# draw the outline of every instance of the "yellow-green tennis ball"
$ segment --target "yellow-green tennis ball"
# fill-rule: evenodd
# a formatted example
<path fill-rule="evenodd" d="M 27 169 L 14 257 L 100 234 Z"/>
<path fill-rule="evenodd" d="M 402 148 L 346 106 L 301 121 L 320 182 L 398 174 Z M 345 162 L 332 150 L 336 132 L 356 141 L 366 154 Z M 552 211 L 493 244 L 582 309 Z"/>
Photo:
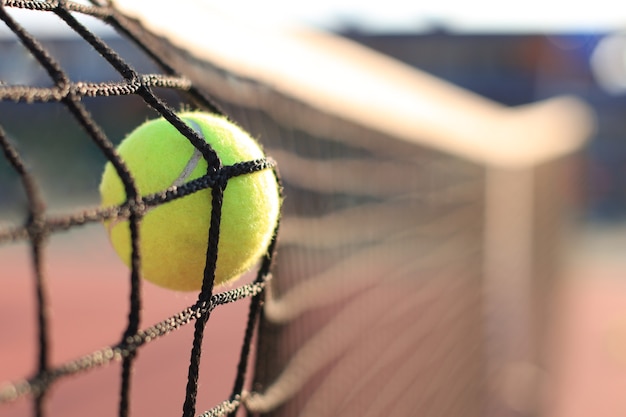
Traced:
<path fill-rule="evenodd" d="M 163 287 L 183 291 L 199 290 L 202 286 L 211 214 L 211 189 L 206 189 L 149 209 L 140 224 L 141 274 L 145 279 Z M 266 251 L 273 235 L 280 209 L 280 199 L 277 181 L 272 171 L 268 169 L 235 177 L 229 180 L 224 192 L 215 279 L 216 286 L 233 280 L 251 268 Z M 125 138 L 117 149 L 134 177 L 139 191 L 142 196 L 162 191 L 174 185 L 179 185 L 206 174 L 208 165 L 198 150 L 174 127 L 163 118 L 145 122 Z M 246 132 L 222 117 L 200 112 L 186 112 L 178 116 L 209 143 L 218 155 L 224 166 L 265 157 L 262 149 Z M 102 206 L 118 205 L 126 201 L 124 187 L 111 163 L 107 163 L 100 186 Z M 131 246 L 128 220 L 104 222 L 114 249 L 126 264 L 130 266 Z"/>

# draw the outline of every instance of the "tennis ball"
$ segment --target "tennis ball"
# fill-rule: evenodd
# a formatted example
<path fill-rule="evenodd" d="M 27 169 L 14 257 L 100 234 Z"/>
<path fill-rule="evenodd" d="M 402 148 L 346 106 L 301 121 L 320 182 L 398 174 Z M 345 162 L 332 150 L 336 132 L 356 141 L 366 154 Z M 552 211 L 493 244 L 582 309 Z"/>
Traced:
<path fill-rule="evenodd" d="M 211 189 L 206 189 L 149 209 L 140 224 L 141 276 L 152 283 L 174 290 L 185 291 L 199 290 L 202 286 L 211 214 Z M 279 187 L 273 172 L 268 169 L 230 178 L 224 192 L 214 285 L 220 285 L 233 280 L 251 268 L 266 251 L 273 235 L 280 211 Z M 134 177 L 140 194 L 146 196 L 206 175 L 207 163 L 200 153 L 177 129 L 161 117 L 145 123 L 134 130 L 121 142 L 117 150 Z M 224 166 L 265 157 L 262 149 L 247 133 L 221 116 L 198 112 L 185 112 L 178 116 L 212 146 Z M 110 161 L 105 167 L 99 189 L 103 206 L 117 205 L 126 202 L 124 187 Z M 111 220 L 104 222 L 113 247 L 122 260 L 130 266 L 131 244 L 128 220 Z"/>

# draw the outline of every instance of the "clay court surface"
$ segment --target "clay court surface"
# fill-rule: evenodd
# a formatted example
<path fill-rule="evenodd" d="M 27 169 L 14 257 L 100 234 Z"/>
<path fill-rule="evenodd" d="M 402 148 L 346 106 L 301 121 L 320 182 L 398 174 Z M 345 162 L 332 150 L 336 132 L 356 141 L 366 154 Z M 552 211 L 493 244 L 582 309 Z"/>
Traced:
<path fill-rule="evenodd" d="M 59 364 L 118 342 L 125 326 L 129 291 L 127 283 L 128 270 L 119 260 L 97 225 L 83 232 L 55 235 L 46 254 L 46 271 L 50 284 L 52 363 Z M 35 346 L 34 313 L 28 247 L 24 244 L 1 247 L 0 253 L 1 276 L 0 307 L 0 380 L 16 379 L 32 373 L 36 355 Z M 135 372 L 136 383 L 133 387 L 132 415 L 180 416 L 184 397 L 193 327 L 188 325 L 179 330 L 147 345 L 140 351 Z M 233 381 L 247 313 L 245 301 L 214 310 L 206 332 L 198 403 L 214 405 L 228 398 Z M 120 368 L 118 362 L 110 366 L 59 382 L 51 392 L 50 415 L 69 417 L 83 415 L 116 416 Z M 177 313 L 195 302 L 194 294 L 170 292 L 146 283 L 142 327 L 147 327 Z M 25 400 L 1 409 L 0 415 L 6 417 L 30 415 L 30 404 Z"/>
<path fill-rule="evenodd" d="M 626 415 L 626 253 L 626 228 L 609 227 L 580 233 L 571 243 L 564 282 L 554 305 L 558 315 L 553 333 L 552 370 L 546 385 L 549 417 L 622 417 Z M 97 224 L 80 230 L 53 236 L 46 254 L 45 270 L 50 284 L 52 363 L 59 364 L 118 341 L 126 322 L 128 288 L 126 267 L 119 262 Z M 34 369 L 35 347 L 34 312 L 28 247 L 24 244 L 0 246 L 0 380 L 13 380 L 30 374 Z M 133 388 L 132 415 L 179 416 L 183 403 L 192 326 L 188 326 L 142 348 L 138 357 Z M 246 312 L 245 302 L 217 309 L 211 317 L 205 339 L 198 405 L 212 406 L 227 398 L 232 384 Z M 73 378 L 62 379 L 51 392 L 50 416 L 116 416 L 120 364 L 116 364 Z M 143 327 L 156 323 L 194 303 L 194 295 L 167 291 L 145 283 Z M 30 402 L 21 400 L 0 410 L 3 417 L 30 416 Z"/>

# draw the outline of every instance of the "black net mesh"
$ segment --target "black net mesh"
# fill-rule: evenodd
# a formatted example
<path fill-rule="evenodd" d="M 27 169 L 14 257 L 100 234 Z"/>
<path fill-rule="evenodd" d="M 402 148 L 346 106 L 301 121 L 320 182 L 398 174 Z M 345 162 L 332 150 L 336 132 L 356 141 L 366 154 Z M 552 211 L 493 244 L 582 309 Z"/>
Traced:
<path fill-rule="evenodd" d="M 275 167 L 274 161 L 263 159 L 223 166 L 215 152 L 189 127 L 179 119 L 159 91 L 170 90 L 178 92 L 178 100 L 191 109 L 199 109 L 221 114 L 220 109 L 194 87 L 190 81 L 154 57 L 162 73 L 148 74 L 138 72 L 101 39 L 77 19 L 76 15 L 89 16 L 102 20 L 132 40 L 121 19 L 112 8 L 106 5 L 90 5 L 61 1 L 3 1 L 0 5 L 0 18 L 34 59 L 33 65 L 39 65 L 48 76 L 50 86 L 20 85 L 3 80 L 0 84 L 0 98 L 1 102 L 26 103 L 33 106 L 58 102 L 84 131 L 84 140 L 91 140 L 106 159 L 113 164 L 124 184 L 128 201 L 120 206 L 85 210 L 58 216 L 50 215 L 40 181 L 28 168 L 19 150 L 21 137 L 10 138 L 0 124 L 0 146 L 9 165 L 17 174 L 26 197 L 25 218 L 23 225 L 0 228 L 0 244 L 7 245 L 25 241 L 30 247 L 35 278 L 38 339 L 38 361 L 35 373 L 30 378 L 6 383 L 0 391 L 0 404 L 13 402 L 23 397 L 32 397 L 35 415 L 46 415 L 45 401 L 50 390 L 60 379 L 106 365 L 114 361 L 122 363 L 119 395 L 119 416 L 129 415 L 133 363 L 139 347 L 193 322 L 195 327 L 188 373 L 188 380 L 182 415 L 195 416 L 199 366 L 204 329 L 212 311 L 222 305 L 248 298 L 252 299 L 236 378 L 230 398 L 202 415 L 209 416 L 227 415 L 235 412 L 239 406 L 254 332 L 267 279 L 274 245 L 269 248 L 253 282 L 219 293 L 213 293 L 213 286 L 223 193 L 229 178 Z M 52 366 L 49 356 L 50 343 L 48 310 L 53 307 L 48 304 L 45 259 L 47 243 L 51 235 L 96 222 L 117 218 L 128 218 L 133 242 L 128 307 L 128 322 L 120 342 L 58 366 Z M 141 255 L 137 244 L 140 220 L 149 208 L 174 200 L 207 188 L 212 190 L 212 209 L 204 282 L 196 303 L 177 314 L 147 328 L 141 325 L 142 297 L 139 275 Z M 142 99 L 145 106 L 172 123 L 202 154 L 209 166 L 205 176 L 149 196 L 139 196 L 133 177 L 115 151 L 113 144 L 83 100 L 93 97 L 117 97 L 135 95 Z M 53 13 L 93 48 L 120 77 L 120 81 L 97 83 L 72 77 L 38 39 L 27 31 L 10 12 L 16 9 L 27 9 L 36 13 Z"/>
<path fill-rule="evenodd" d="M 19 71 L 0 82 L 0 141 L 8 164 L 0 164 L 1 184 L 25 201 L 14 225 L 0 225 L 0 249 L 27 243 L 36 284 L 37 337 L 38 361 L 30 378 L 10 382 L 0 389 L 0 407 L 32 399 L 36 415 L 46 415 L 45 405 L 74 374 L 86 378 L 107 364 L 120 363 L 118 415 L 128 415 L 133 408 L 131 382 L 134 388 L 145 383 L 131 372 L 147 350 L 196 326 L 185 349 L 192 351 L 185 389 L 179 401 L 186 417 L 214 406 L 197 400 L 213 381 L 225 382 L 219 372 L 197 375 L 203 342 L 219 346 L 223 334 L 202 335 L 218 318 L 216 308 L 250 303 L 231 396 L 202 415 L 215 416 L 246 412 L 271 416 L 535 416 L 547 312 L 557 263 L 554 254 L 562 215 L 559 164 L 549 162 L 519 170 L 498 170 L 437 145 L 438 130 L 458 121 L 474 103 L 489 126 L 479 131 L 488 134 L 499 107 L 465 95 L 448 110 L 445 99 L 460 93 L 428 77 L 408 84 L 421 106 L 434 97 L 438 122 L 402 120 L 404 127 L 418 125 L 411 135 L 430 135 L 430 140 L 408 139 L 381 119 L 401 107 L 380 90 L 357 87 L 346 113 L 333 75 L 310 65 L 308 77 L 328 77 L 325 91 L 312 91 L 320 83 L 295 82 L 274 69 L 238 67 L 226 58 L 193 48 L 171 34 L 185 27 L 156 28 L 142 21 L 150 6 L 131 19 L 103 2 L 89 6 L 65 1 L 2 1 L 0 15 L 15 42 L 28 56 L 38 82 L 21 84 Z M 279 166 L 284 194 L 279 237 L 272 246 L 252 282 L 214 295 L 211 276 L 214 252 L 208 251 L 205 285 L 195 304 L 149 328 L 142 325 L 142 290 L 138 276 L 140 253 L 134 250 L 127 318 L 120 342 L 55 366 L 50 359 L 50 328 L 47 269 L 50 241 L 108 218 L 128 217 L 134 234 L 146 209 L 209 187 L 214 192 L 210 248 L 216 245 L 220 195 L 228 178 L 257 170 L 277 168 L 269 159 L 220 168 L 180 187 L 140 199 L 112 143 L 148 117 L 164 116 L 212 161 L 216 157 L 171 110 L 178 107 L 225 114 L 257 138 Z M 128 202 L 119 207 L 64 211 L 59 216 L 46 207 L 50 194 L 62 194 L 64 187 L 45 182 L 47 164 L 69 168 L 80 160 L 101 170 L 106 160 L 114 163 L 127 188 Z M 82 65 L 101 70 L 111 82 L 93 82 L 66 66 L 66 50 L 39 42 L 13 18 L 19 10 L 53 16 L 83 40 Z M 46 119 L 46 129 L 59 132 L 39 164 L 26 169 L 26 142 L 37 152 L 38 109 L 51 105 L 55 117 Z M 372 64 L 362 52 L 305 32 L 306 45 L 319 50 L 333 50 L 337 59 L 348 50 L 358 69 Z M 132 42 L 134 50 L 85 28 L 82 18 L 106 23 Z M 228 31 L 216 16 L 206 24 L 222 27 L 218 42 L 247 31 L 245 24 Z M 379 76 L 406 74 L 405 69 L 375 59 Z M 70 125 L 79 127 L 81 141 L 63 142 Z M 360 100 L 376 104 L 381 114 L 360 113 Z M 168 381 L 158 381 L 169 388 L 152 394 L 155 400 L 174 395 Z M 507 140 L 503 123 L 499 123 L 495 140 Z M 165 366 L 173 358 L 163 355 L 153 366 Z M 70 145 L 80 156 L 66 164 Z M 20 108 L 29 122 L 16 127 Z M 175 24 L 191 24 L 193 10 Z M 81 328 L 67 338 L 77 345 Z M 150 58 L 151 65 L 136 60 L 139 55 Z M 177 4 L 163 1 L 174 15 Z M 241 49 L 254 42 L 244 37 Z M 402 91 L 404 77 L 394 92 Z M 83 298 L 97 300 L 92 292 Z"/>

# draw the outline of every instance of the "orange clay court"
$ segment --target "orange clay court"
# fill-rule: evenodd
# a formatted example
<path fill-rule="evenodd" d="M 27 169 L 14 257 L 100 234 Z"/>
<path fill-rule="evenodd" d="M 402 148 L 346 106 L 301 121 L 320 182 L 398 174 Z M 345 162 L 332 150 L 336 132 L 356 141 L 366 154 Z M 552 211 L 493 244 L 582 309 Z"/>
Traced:
<path fill-rule="evenodd" d="M 573 244 L 565 282 L 554 305 L 557 316 L 551 353 L 553 369 L 545 384 L 548 417 L 621 417 L 626 415 L 626 294 L 626 262 L 620 261 L 617 250 L 624 246 L 623 229 L 609 232 L 595 231 L 586 234 Z M 71 234 L 59 234 L 53 237 L 47 252 L 46 266 L 49 271 L 52 362 L 58 364 L 116 342 L 122 332 L 126 317 L 127 270 L 114 253 L 99 225 Z M 16 379 L 32 373 L 36 356 L 32 286 L 27 277 L 31 276 L 27 245 L 6 245 L 0 253 L 0 263 L 3 267 L 0 301 L 0 358 L 0 374 L 4 378 Z M 185 327 L 140 349 L 132 389 L 134 415 L 178 415 L 182 406 L 193 326 Z M 228 397 L 235 373 L 239 346 L 247 312 L 247 302 L 239 302 L 216 309 L 209 321 L 202 360 L 203 369 L 220 376 L 212 380 L 200 381 L 199 404 L 216 404 Z M 115 364 L 61 381 L 51 390 L 50 415 L 79 416 L 88 414 L 99 416 L 116 415 L 120 364 Z M 176 293 L 145 283 L 143 322 L 144 327 L 176 313 L 195 301 L 195 293 Z M 27 416 L 31 405 L 27 398 L 3 406 L 3 417 Z M 80 236 L 81 244 L 76 244 L 76 236 Z"/>
<path fill-rule="evenodd" d="M 126 324 L 128 289 L 125 279 L 129 270 L 117 257 L 99 225 L 77 233 L 61 234 L 52 237 L 45 262 L 49 280 L 50 329 L 52 342 L 51 361 L 53 366 L 118 342 Z M 5 245 L 0 252 L 0 263 L 3 269 L 0 296 L 0 335 L 0 375 L 11 380 L 22 378 L 34 372 L 36 337 L 32 283 L 28 279 L 31 269 L 27 244 Z M 188 325 L 140 349 L 135 374 L 138 382 L 132 388 L 132 415 L 179 415 L 184 397 L 193 327 Z M 228 397 L 235 377 L 237 362 L 247 314 L 247 300 L 222 306 L 211 314 L 203 347 L 202 368 L 220 377 L 213 380 L 200 381 L 199 404 L 216 404 Z M 119 362 L 60 382 L 53 388 L 49 405 L 50 415 L 75 416 L 90 414 L 99 416 L 116 415 L 119 381 Z M 172 292 L 142 281 L 144 293 L 143 326 L 151 325 L 177 313 L 196 301 L 197 294 Z M 30 415 L 31 401 L 27 398 L 2 406 L 2 417 Z M 76 245 L 76 235 L 82 240 Z"/>

